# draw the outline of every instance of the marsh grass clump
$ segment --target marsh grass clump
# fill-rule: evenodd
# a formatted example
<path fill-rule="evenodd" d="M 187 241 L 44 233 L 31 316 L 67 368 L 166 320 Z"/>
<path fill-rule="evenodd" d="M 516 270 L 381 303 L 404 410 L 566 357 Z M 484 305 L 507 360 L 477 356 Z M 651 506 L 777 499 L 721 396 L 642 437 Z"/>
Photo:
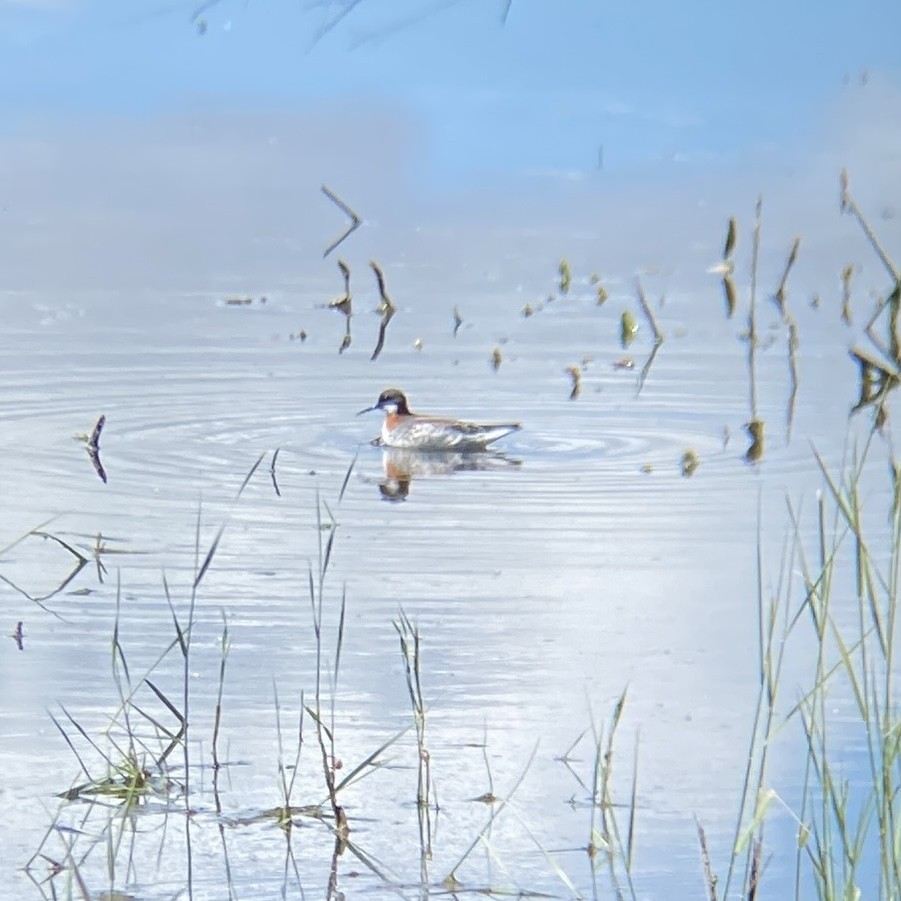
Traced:
<path fill-rule="evenodd" d="M 801 697 L 790 715 L 800 722 L 808 749 L 800 817 L 804 842 L 798 853 L 807 857 L 818 897 L 826 899 L 865 896 L 896 898 L 901 892 L 901 850 L 898 824 L 901 820 L 901 722 L 895 692 L 895 648 L 901 572 L 901 516 L 896 465 L 890 466 L 888 490 L 878 494 L 890 526 L 888 542 L 880 542 L 864 530 L 865 507 L 873 503 L 863 486 L 875 431 L 860 457 L 838 476 L 817 456 L 826 485 L 826 494 L 818 509 L 816 555 L 799 557 L 806 591 L 802 610 L 808 617 L 819 647 L 811 689 Z M 858 783 L 842 772 L 840 750 L 852 736 L 863 745 L 863 777 Z M 857 614 L 848 625 L 835 604 L 845 590 L 838 567 L 842 559 L 850 561 Z M 844 699 L 853 717 L 849 729 L 836 729 L 830 714 L 837 698 Z"/>
<path fill-rule="evenodd" d="M 50 714 L 51 719 L 75 757 L 87 781 L 76 785 L 60 795 L 68 800 L 98 797 L 124 802 L 126 807 L 152 796 L 165 798 L 172 792 L 180 792 L 184 787 L 171 776 L 169 759 L 181 745 L 187 729 L 187 720 L 179 705 L 151 680 L 152 673 L 175 647 L 185 650 L 183 629 L 175 616 L 176 636 L 158 658 L 149 672 L 137 680 L 133 680 L 121 636 L 121 585 L 117 590 L 116 610 L 112 643 L 112 672 L 119 696 L 119 706 L 101 740 L 95 740 L 77 718 L 62 707 L 65 722 Z M 102 762 L 105 772 L 99 776 L 86 760 L 85 750 L 91 750 Z M 83 744 L 80 752 L 76 742 Z"/>

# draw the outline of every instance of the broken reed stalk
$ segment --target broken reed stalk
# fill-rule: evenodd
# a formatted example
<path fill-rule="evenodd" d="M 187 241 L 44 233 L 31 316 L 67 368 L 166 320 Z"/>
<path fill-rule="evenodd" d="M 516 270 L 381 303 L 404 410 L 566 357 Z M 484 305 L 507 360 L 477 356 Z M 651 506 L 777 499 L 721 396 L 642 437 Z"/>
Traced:
<path fill-rule="evenodd" d="M 727 231 L 727 235 L 724 244 L 722 259 L 724 264 L 730 262 L 737 243 L 738 231 L 737 221 L 734 216 L 730 216 Z"/>
<path fill-rule="evenodd" d="M 270 473 L 271 479 L 276 496 L 281 497 L 281 493 L 278 485 L 276 473 L 276 466 L 280 451 L 280 447 L 273 452 L 270 467 Z"/>
<path fill-rule="evenodd" d="M 779 283 L 773 296 L 778 307 L 782 321 L 787 330 L 787 349 L 790 385 L 786 414 L 786 442 L 790 441 L 799 384 L 798 352 L 799 344 L 799 335 L 797 322 L 788 309 L 786 290 L 787 281 L 798 256 L 801 239 L 798 235 L 793 242 Z M 762 436 L 763 432 L 763 422 L 755 418 L 746 426 L 751 431 L 753 442 L 746 455 L 746 459 L 754 463 L 763 456 Z"/>
<path fill-rule="evenodd" d="M 646 296 L 640 276 L 636 276 L 636 290 L 639 304 L 648 322 L 654 338 L 654 343 L 650 354 L 639 375 L 636 394 L 640 394 L 654 361 L 665 338 L 664 334 L 658 324 Z"/>
<path fill-rule="evenodd" d="M 665 336 L 658 324 L 651 308 L 647 300 L 640 276 L 636 276 L 636 283 L 638 300 L 642 310 L 649 323 L 656 344 L 661 344 L 664 340 Z"/>
<path fill-rule="evenodd" d="M 892 279 L 893 285 L 886 302 L 889 308 L 888 332 L 890 355 L 895 363 L 901 365 L 901 335 L 898 330 L 901 326 L 901 272 L 889 256 L 860 208 L 850 193 L 847 169 L 843 169 L 840 176 L 841 190 L 841 211 L 851 213 L 859 224 L 871 245 Z M 881 342 L 876 342 L 881 349 Z"/>
<path fill-rule="evenodd" d="M 786 295 L 785 291 L 788 278 L 792 269 L 796 262 L 799 250 L 801 239 L 798 235 L 794 240 L 780 281 L 774 295 L 776 301 L 783 319 L 786 317 Z"/>
<path fill-rule="evenodd" d="M 748 322 L 748 338 L 749 346 L 748 359 L 750 390 L 751 420 L 758 419 L 757 408 L 756 358 L 758 343 L 756 312 L 757 291 L 762 213 L 762 195 L 759 195 L 756 204 L 752 246 L 751 292 Z"/>
<path fill-rule="evenodd" d="M 426 746 L 426 709 L 422 693 L 421 678 L 421 638 L 418 629 L 401 609 L 399 621 L 393 624 L 399 636 L 401 653 L 404 662 L 406 683 L 413 713 L 417 741 L 418 761 L 417 803 L 421 808 L 429 805 L 431 783 L 430 768 L 430 756 Z"/>
<path fill-rule="evenodd" d="M 882 378 L 889 379 L 897 379 L 901 378 L 901 372 L 886 361 L 882 361 L 877 359 L 860 347 L 856 345 L 849 350 L 849 353 L 853 359 L 861 365 L 868 367 L 877 372 Z"/>
<path fill-rule="evenodd" d="M 280 786 L 282 794 L 282 807 L 276 811 L 277 820 L 280 826 L 286 831 L 291 829 L 293 825 L 293 809 L 291 801 L 296 780 L 299 769 L 303 740 L 304 695 L 302 690 L 298 718 L 298 728 L 293 761 L 290 766 L 291 770 L 290 779 L 286 773 L 287 767 L 285 763 L 284 746 L 281 723 L 281 710 L 278 693 L 277 686 L 273 679 L 273 687 L 276 721 L 277 745 L 278 754 L 277 763 Z"/>
<path fill-rule="evenodd" d="M 622 861 L 629 893 L 632 898 L 637 898 L 632 878 L 632 852 L 630 845 L 634 839 L 635 819 L 636 813 L 634 804 L 637 788 L 637 772 L 633 772 L 632 797 L 633 801 L 630 813 L 628 843 L 624 843 L 616 816 L 612 788 L 612 779 L 615 741 L 627 698 L 627 690 L 624 690 L 615 705 L 606 739 L 603 730 L 598 731 L 592 722 L 595 741 L 595 752 L 592 785 L 592 800 L 591 834 L 588 850 L 589 855 L 594 861 L 600 849 L 604 852 L 617 896 L 622 896 L 622 891 L 617 873 L 617 859 Z"/>
<path fill-rule="evenodd" d="M 312 566 L 308 567 L 309 591 L 313 617 L 313 625 L 316 648 L 315 709 L 306 708 L 316 723 L 316 734 L 321 754 L 324 778 L 334 818 L 336 839 L 344 842 L 349 831 L 345 812 L 338 802 L 335 779 L 336 749 L 334 730 L 334 687 L 332 693 L 332 729 L 328 728 L 323 721 L 322 692 L 323 656 L 322 642 L 323 606 L 325 581 L 329 566 L 337 527 L 337 522 L 316 490 L 316 506 L 318 549 L 317 583 L 314 587 Z M 336 684 L 342 644 L 346 594 L 343 593 L 334 677 L 329 679 L 332 685 Z M 323 506 L 329 515 L 328 539 L 324 547 L 322 540 L 323 531 L 322 512 Z"/>
<path fill-rule="evenodd" d="M 56 611 L 47 606 L 44 602 L 62 592 L 76 577 L 88 563 L 88 559 L 72 546 L 55 534 L 44 531 L 43 528 L 58 517 L 53 517 L 44 523 L 25 533 L 0 550 L 1 559 L 7 552 L 28 539 L 34 537 L 52 541 L 62 547 L 76 559 L 72 568 L 50 592 L 40 596 L 34 596 L 4 575 L 0 574 L 0 582 L 4 583 L 30 601 L 34 603 L 43 611 L 61 622 L 65 622 L 64 618 Z"/>
<path fill-rule="evenodd" d="M 569 400 L 575 400 L 580 396 L 581 390 L 581 371 L 580 367 L 574 365 L 566 368 L 565 371 L 571 377 L 571 388 L 569 396 Z"/>
<path fill-rule="evenodd" d="M 291 828 L 290 802 L 284 757 L 284 747 L 281 724 L 281 710 L 276 682 L 273 677 L 273 696 L 274 702 L 277 745 L 277 768 L 282 797 L 282 807 L 278 814 L 278 822 L 281 827 L 286 830 Z"/>
<path fill-rule="evenodd" d="M 734 281 L 730 275 L 726 274 L 723 278 L 721 283 L 724 295 L 726 306 L 727 318 L 731 319 L 733 316 L 737 307 L 737 292 Z"/>
<path fill-rule="evenodd" d="M 222 709 L 222 702 L 227 661 L 230 649 L 230 644 L 227 621 L 224 610 L 222 612 L 223 628 L 220 641 L 220 661 L 216 704 L 214 714 L 214 719 L 212 737 L 212 758 L 214 770 L 218 770 L 221 766 L 218 754 L 218 741 L 221 723 Z"/>
<path fill-rule="evenodd" d="M 746 895 L 747 901 L 756 901 L 758 893 L 759 882 L 762 876 L 762 855 L 763 841 L 762 837 L 759 833 L 753 846 L 750 876 L 747 887 Z"/>
<path fill-rule="evenodd" d="M 505 797 L 492 807 L 488 820 L 464 852 L 451 869 L 443 881 L 444 886 L 452 891 L 462 885 L 457 878 L 456 873 L 468 858 L 474 849 L 483 841 L 485 836 L 491 829 L 495 821 L 519 789 L 530 769 L 538 750 L 538 743 L 536 742 L 523 770 Z"/>
<path fill-rule="evenodd" d="M 374 361 L 378 358 L 384 346 L 387 328 L 397 309 L 387 294 L 384 274 L 380 266 L 375 260 L 370 260 L 370 266 L 376 276 L 380 298 L 380 303 L 377 309 L 381 316 L 378 336 L 376 345 L 370 359 Z"/>
<path fill-rule="evenodd" d="M 362 219 L 353 209 L 328 187 L 322 183 L 321 188 L 322 193 L 336 205 L 350 220 L 350 224 L 345 231 L 340 234 L 325 250 L 323 254 L 323 258 L 327 257 L 362 224 Z"/>
<path fill-rule="evenodd" d="M 849 212 L 858 222 L 872 247 L 895 284 L 901 283 L 901 274 L 884 248 L 855 200 L 850 193 L 847 170 L 843 169 L 840 176 L 841 188 L 841 212 Z"/>
<path fill-rule="evenodd" d="M 790 609 L 789 600 L 800 551 L 799 535 L 787 535 L 784 541 L 777 582 L 772 588 L 765 584 L 763 561 L 763 528 L 762 501 L 758 495 L 756 555 L 756 583 L 758 611 L 758 692 L 731 854 L 722 897 L 728 898 L 738 862 L 743 859 L 744 869 L 741 890 L 746 898 L 755 898 L 760 875 L 763 827 L 770 802 L 778 796 L 767 786 L 769 757 L 775 735 L 782 725 L 781 717 L 777 713 L 781 678 L 791 634 L 802 617 Z"/>
<path fill-rule="evenodd" d="M 733 256 L 737 242 L 738 234 L 738 226 L 735 217 L 731 216 L 729 220 L 722 256 L 722 263 L 711 270 L 723 274 L 721 283 L 725 301 L 727 318 L 733 318 L 737 305 L 737 294 L 732 275 L 734 268 Z"/>
<path fill-rule="evenodd" d="M 884 311 L 891 304 L 891 299 L 882 298 L 877 304 L 867 324 L 864 329 L 864 333 L 868 336 L 870 340 L 880 353 L 889 358 L 895 359 L 895 355 L 875 330 L 875 326 L 878 320 Z"/>
<path fill-rule="evenodd" d="M 798 360 L 799 336 L 797 322 L 791 314 L 786 312 L 784 316 L 788 329 L 788 357 L 790 381 L 790 389 L 787 407 L 786 422 L 786 442 L 790 441 L 796 407 L 799 384 L 799 371 Z"/>
<path fill-rule="evenodd" d="M 662 342 L 655 342 L 647 359 L 639 375 L 636 394 L 640 394 L 642 390 L 648 375 L 659 351 L 662 346 Z"/>
<path fill-rule="evenodd" d="M 854 269 L 853 264 L 847 264 L 843 269 L 841 274 L 842 292 L 841 316 L 843 322 L 848 325 L 852 325 L 853 321 L 851 306 L 851 298 L 852 294 L 851 285 Z"/>
<path fill-rule="evenodd" d="M 212 788 L 217 820 L 217 826 L 221 844 L 229 901 L 236 901 L 226 833 L 226 822 L 223 816 L 223 807 L 219 784 L 222 767 L 218 752 L 218 745 L 222 716 L 222 704 L 227 660 L 231 647 L 225 610 L 222 611 L 223 628 L 220 641 L 220 661 L 212 738 Z M 274 459 L 272 475 L 274 480 Z"/>
<path fill-rule="evenodd" d="M 698 834 L 704 877 L 708 901 L 719 901 L 717 890 L 717 878 L 712 869 L 710 859 L 705 832 L 700 822 L 695 817 L 695 821 Z"/>
<path fill-rule="evenodd" d="M 426 708 L 422 692 L 421 675 L 421 639 L 418 627 L 411 622 L 402 609 L 399 621 L 392 623 L 399 636 L 401 653 L 405 669 L 405 677 L 412 710 L 416 734 L 417 750 L 417 815 L 420 846 L 420 880 L 422 885 L 429 885 L 429 862 L 432 856 L 430 807 L 432 786 L 430 764 L 430 754 L 426 746 Z"/>

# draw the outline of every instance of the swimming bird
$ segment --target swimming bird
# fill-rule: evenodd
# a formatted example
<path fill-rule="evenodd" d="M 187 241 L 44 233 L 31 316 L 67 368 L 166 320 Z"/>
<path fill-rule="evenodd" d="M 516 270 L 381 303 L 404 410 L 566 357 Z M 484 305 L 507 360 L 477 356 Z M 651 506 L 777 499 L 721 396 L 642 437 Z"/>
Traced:
<path fill-rule="evenodd" d="M 480 424 L 451 419 L 411 413 L 404 393 L 397 389 L 386 389 L 380 395 L 375 405 L 360 411 L 358 415 L 375 410 L 382 410 L 386 413 L 381 432 L 381 443 L 387 447 L 402 448 L 427 451 L 451 451 L 470 452 L 483 450 L 491 443 L 521 428 L 520 423 Z"/>

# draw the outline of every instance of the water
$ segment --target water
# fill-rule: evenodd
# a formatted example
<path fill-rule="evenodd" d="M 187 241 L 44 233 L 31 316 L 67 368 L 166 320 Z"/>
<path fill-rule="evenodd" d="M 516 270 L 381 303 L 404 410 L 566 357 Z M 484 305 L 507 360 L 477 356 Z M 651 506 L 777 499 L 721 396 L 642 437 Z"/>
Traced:
<path fill-rule="evenodd" d="M 861 236 L 837 211 L 835 170 L 817 155 L 801 180 L 767 171 L 751 189 L 723 174 L 692 175 L 678 185 L 500 183 L 482 193 L 424 199 L 392 171 L 383 190 L 357 172 L 343 190 L 368 221 L 326 262 L 320 253 L 341 227 L 341 216 L 318 193 L 319 170 L 308 161 L 300 182 L 290 177 L 299 121 L 275 114 L 250 138 L 224 116 L 185 154 L 181 126 L 163 118 L 151 127 L 158 166 L 141 155 L 146 135 L 97 130 L 53 162 L 19 147 L 14 200 L 3 219 L 2 448 L 0 546 L 39 528 L 82 554 L 87 563 L 58 591 L 78 561 L 60 542 L 32 535 L 0 555 L 5 633 L 23 622 L 23 649 L 8 639 L 0 651 L 1 855 L 9 897 L 81 896 L 76 869 L 91 898 L 113 891 L 143 898 L 260 898 L 326 893 L 333 864 L 344 893 L 412 897 L 449 875 L 486 824 L 493 808 L 474 799 L 489 791 L 510 801 L 455 873 L 465 887 L 586 894 L 609 879 L 605 864 L 593 875 L 585 850 L 591 836 L 592 728 L 605 729 L 623 691 L 627 700 L 615 741 L 613 791 L 623 830 L 637 760 L 636 896 L 698 895 L 702 890 L 695 818 L 706 828 L 715 868 L 722 873 L 733 838 L 758 679 L 757 544 L 763 548 L 764 592 L 778 588 L 789 498 L 809 513 L 822 482 L 810 445 L 837 468 L 846 449 L 857 372 L 846 356 L 885 280 Z M 324 709 L 333 715 L 339 779 L 412 723 L 396 624 L 403 611 L 422 635 L 422 692 L 428 708 L 426 740 L 438 804 L 424 873 L 416 806 L 417 743 L 409 729 L 378 756 L 379 765 L 341 794 L 354 845 L 337 858 L 328 823 L 299 815 L 289 835 L 264 813 L 283 803 L 278 761 L 292 769 L 301 701 L 313 704 L 318 661 L 309 586 L 334 517 L 334 539 L 323 591 L 322 669 L 333 672 L 342 595 L 347 605 L 336 688 L 323 676 Z M 184 710 L 183 667 L 166 591 L 183 629 L 189 621 L 194 575 L 224 524 L 220 542 L 195 597 L 188 678 L 191 730 L 188 798 L 181 750 L 170 756 L 172 787 L 125 816 L 115 800 L 64 802 L 57 795 L 88 779 L 49 716 L 58 719 L 93 777 L 106 775 L 98 752 L 124 736 L 111 647 L 115 628 L 133 685 L 146 674 L 177 710 Z M 401 455 L 371 446 L 379 416 L 355 417 L 389 385 L 403 388 L 414 409 L 525 424 L 481 461 Z M 751 217 L 757 187 L 767 189 L 759 308 L 758 415 L 767 422 L 764 459 L 748 464 L 749 380 L 746 343 Z M 803 234 L 802 256 L 789 282 L 789 307 L 800 333 L 799 390 L 789 429 L 788 336 L 769 297 L 795 233 Z M 718 277 L 711 274 L 731 214 L 740 214 L 739 312 L 726 318 Z M 307 712 L 293 805 L 318 804 L 327 797 L 314 724 Z M 378 327 L 372 257 L 381 261 L 397 309 L 381 358 L 370 362 Z M 790 798 L 800 784 L 796 735 L 772 749 L 771 780 Z M 792 883 L 791 819 L 776 811 L 771 835 L 785 838 L 766 875 L 778 892 Z M 341 254 L 352 268 L 352 346 L 339 355 L 345 319 L 324 305 L 343 288 L 334 258 Z M 638 271 L 666 338 L 641 386 L 638 375 L 653 346 L 634 296 Z M 798 641 L 785 666 L 786 709 L 813 672 L 810 645 Z M 178 717 L 144 684 L 133 699 L 156 722 L 175 733 Z M 211 753 L 224 623 L 229 637 L 215 782 Z M 853 329 L 841 322 L 839 271 L 856 261 Z M 102 413 L 102 482 L 76 433 L 88 433 Z M 629 307 L 642 325 L 631 348 L 619 345 L 619 316 Z M 133 729 L 151 754 L 167 744 L 132 710 Z M 571 261 L 575 284 L 564 298 L 555 286 L 562 257 Z M 898 219 L 878 222 L 885 244 L 898 246 Z M 599 307 L 589 277 L 598 271 L 612 296 Z M 582 368 L 581 395 L 571 401 L 567 365 Z M 691 478 L 680 469 L 687 450 L 701 461 Z M 851 435 L 867 432 L 866 412 L 850 422 Z M 879 194 L 878 165 L 861 196 Z M 251 305 L 226 304 L 226 296 L 246 294 Z M 453 307 L 465 320 L 454 336 Z"/>

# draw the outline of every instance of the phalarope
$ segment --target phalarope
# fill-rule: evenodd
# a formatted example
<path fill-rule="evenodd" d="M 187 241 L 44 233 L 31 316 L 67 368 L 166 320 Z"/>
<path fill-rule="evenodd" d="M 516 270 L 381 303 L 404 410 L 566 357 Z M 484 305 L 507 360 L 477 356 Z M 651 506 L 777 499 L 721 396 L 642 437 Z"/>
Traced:
<path fill-rule="evenodd" d="M 491 443 L 521 428 L 520 423 L 480 424 L 411 413 L 405 395 L 399 389 L 386 389 L 380 395 L 375 405 L 360 411 L 358 415 L 375 410 L 382 410 L 386 414 L 381 431 L 381 443 L 388 447 L 430 451 L 457 451 L 468 452 L 484 450 Z"/>

